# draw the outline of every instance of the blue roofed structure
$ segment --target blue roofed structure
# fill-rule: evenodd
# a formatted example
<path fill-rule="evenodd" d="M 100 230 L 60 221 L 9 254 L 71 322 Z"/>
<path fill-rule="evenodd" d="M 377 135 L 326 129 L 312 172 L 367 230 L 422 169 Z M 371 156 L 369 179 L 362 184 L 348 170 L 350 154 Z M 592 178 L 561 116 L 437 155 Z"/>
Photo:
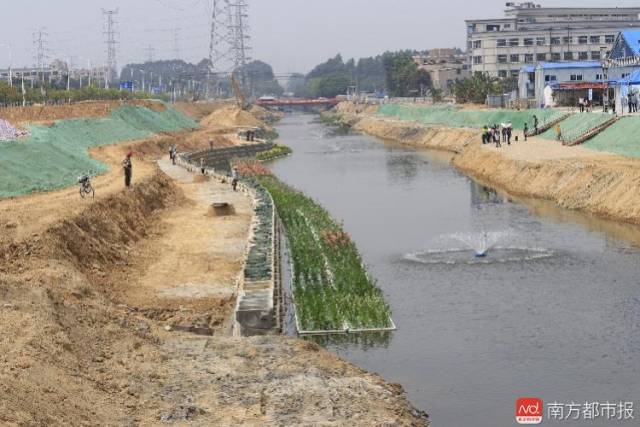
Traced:
<path fill-rule="evenodd" d="M 537 67 L 546 70 L 552 70 L 575 69 L 603 68 L 601 62 L 597 61 L 576 61 L 574 62 L 540 62 Z"/>
<path fill-rule="evenodd" d="M 636 58 L 640 57 L 640 29 L 627 29 L 629 30 L 624 30 L 619 33 L 609 54 L 608 59 L 612 61 L 618 61 L 630 58 Z"/>

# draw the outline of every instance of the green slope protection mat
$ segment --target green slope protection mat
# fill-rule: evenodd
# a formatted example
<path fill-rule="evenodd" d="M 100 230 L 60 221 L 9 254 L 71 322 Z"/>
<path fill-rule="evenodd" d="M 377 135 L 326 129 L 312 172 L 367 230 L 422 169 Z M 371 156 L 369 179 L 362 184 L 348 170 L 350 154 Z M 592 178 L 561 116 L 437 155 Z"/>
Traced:
<path fill-rule="evenodd" d="M 452 127 L 481 128 L 486 125 L 490 125 L 511 122 L 514 129 L 523 129 L 526 122 L 531 130 L 533 127 L 533 115 L 537 116 L 540 127 L 563 116 L 564 112 L 552 109 L 545 109 L 518 111 L 496 109 L 478 110 L 464 110 L 454 106 L 429 106 L 421 107 L 391 104 L 387 104 L 380 107 L 379 114 L 405 120 L 414 121 L 425 124 L 437 124 Z"/>
<path fill-rule="evenodd" d="M 75 184 L 78 177 L 84 173 L 99 174 L 107 171 L 107 166 L 89 156 L 88 149 L 123 141 L 147 138 L 157 133 L 197 128 L 197 123 L 181 113 L 168 107 L 162 112 L 131 105 L 126 105 L 113 110 L 108 117 L 99 119 L 74 119 L 55 122 L 52 126 L 32 125 L 27 128 L 32 135 L 24 140 L 0 142 L 0 199 L 19 196 L 34 192 L 58 189 Z"/>
<path fill-rule="evenodd" d="M 563 138 L 566 141 L 573 141 L 595 128 L 603 124 L 612 118 L 611 115 L 599 113 L 578 113 L 580 114 L 575 114 L 560 122 L 560 126 Z M 540 135 L 540 137 L 549 140 L 557 140 L 555 126 Z"/>
<path fill-rule="evenodd" d="M 602 132 L 583 144 L 586 148 L 614 153 L 630 157 L 640 157 L 640 117 L 623 117 Z"/>

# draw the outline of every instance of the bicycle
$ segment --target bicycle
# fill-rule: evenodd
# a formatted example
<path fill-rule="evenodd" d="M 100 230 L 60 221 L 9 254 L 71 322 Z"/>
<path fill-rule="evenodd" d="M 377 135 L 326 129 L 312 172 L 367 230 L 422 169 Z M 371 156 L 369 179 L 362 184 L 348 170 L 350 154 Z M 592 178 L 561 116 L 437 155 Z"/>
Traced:
<path fill-rule="evenodd" d="M 95 192 L 91 182 L 89 174 L 85 174 L 78 178 L 79 190 L 80 198 L 84 198 L 90 195 L 92 198 L 95 197 Z"/>

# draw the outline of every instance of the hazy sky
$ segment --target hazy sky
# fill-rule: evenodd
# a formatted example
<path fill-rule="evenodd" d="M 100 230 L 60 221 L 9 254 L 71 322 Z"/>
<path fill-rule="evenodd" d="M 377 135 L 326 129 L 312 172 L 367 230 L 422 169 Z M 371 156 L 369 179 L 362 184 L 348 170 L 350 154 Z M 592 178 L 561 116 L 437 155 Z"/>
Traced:
<path fill-rule="evenodd" d="M 407 48 L 420 49 L 439 47 L 463 47 L 465 43 L 464 19 L 502 17 L 505 0 L 249 0 L 250 10 L 252 57 L 272 63 L 277 73 L 306 72 L 316 64 L 340 52 L 345 58 L 375 55 L 384 51 Z M 143 62 L 149 57 L 148 46 L 155 48 L 153 59 L 170 59 L 174 57 L 174 30 L 179 27 L 179 44 L 182 60 L 197 61 L 208 55 L 210 0 L 26 0 L 16 1 L 2 0 L 2 22 L 0 29 L 0 67 L 9 65 L 9 49 L 1 45 L 12 45 L 13 66 L 33 65 L 33 32 L 41 26 L 46 28 L 49 53 L 52 58 L 70 58 L 76 64 L 103 64 L 106 59 L 101 8 L 119 10 L 117 27 L 119 32 L 118 61 L 120 66 L 132 61 Z M 638 6 L 638 0 L 550 0 L 541 3 L 546 6 Z"/>

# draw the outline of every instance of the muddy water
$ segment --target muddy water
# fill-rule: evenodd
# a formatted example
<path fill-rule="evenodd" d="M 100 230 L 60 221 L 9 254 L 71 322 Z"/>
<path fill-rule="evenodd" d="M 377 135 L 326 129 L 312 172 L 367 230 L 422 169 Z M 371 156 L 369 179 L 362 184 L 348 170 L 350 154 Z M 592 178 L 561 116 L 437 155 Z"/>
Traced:
<path fill-rule="evenodd" d="M 640 249 L 637 229 L 604 223 L 584 216 L 567 213 L 543 203 L 515 202 L 473 181 L 451 168 L 447 154 L 416 150 L 357 135 L 337 135 L 308 115 L 286 117 L 278 127 L 282 142 L 293 148 L 295 154 L 271 165 L 278 176 L 320 201 L 351 233 L 369 267 L 390 301 L 398 329 L 384 344 L 328 343 L 329 348 L 347 359 L 404 386 L 413 404 L 429 412 L 434 426 L 480 426 L 495 427 L 515 425 L 514 408 L 517 396 L 535 396 L 547 403 L 635 401 L 636 420 L 624 422 L 602 419 L 596 422 L 544 420 L 544 425 L 637 425 L 640 414 Z M 484 258 L 477 259 L 459 236 L 483 237 L 485 232 L 500 237 Z M 527 256 L 542 251 L 546 256 Z"/>

